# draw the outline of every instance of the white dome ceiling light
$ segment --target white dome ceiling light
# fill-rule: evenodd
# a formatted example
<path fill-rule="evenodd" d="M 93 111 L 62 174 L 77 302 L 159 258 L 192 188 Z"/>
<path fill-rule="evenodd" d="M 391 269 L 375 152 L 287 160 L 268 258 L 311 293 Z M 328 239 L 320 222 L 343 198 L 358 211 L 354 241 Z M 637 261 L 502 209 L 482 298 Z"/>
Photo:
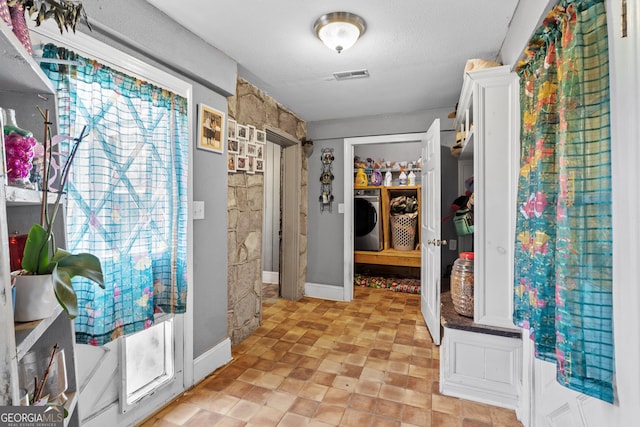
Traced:
<path fill-rule="evenodd" d="M 366 23 L 360 16 L 347 12 L 332 12 L 319 17 L 314 24 L 314 31 L 318 38 L 329 48 L 339 53 L 352 47 L 359 38 L 365 31 L 366 27 Z"/>

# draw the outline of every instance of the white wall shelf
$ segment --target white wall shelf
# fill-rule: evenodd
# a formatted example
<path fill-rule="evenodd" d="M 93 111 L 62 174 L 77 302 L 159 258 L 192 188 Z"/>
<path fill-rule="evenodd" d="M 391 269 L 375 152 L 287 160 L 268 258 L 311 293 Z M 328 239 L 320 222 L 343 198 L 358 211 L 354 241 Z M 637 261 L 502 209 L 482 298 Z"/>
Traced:
<path fill-rule="evenodd" d="M 19 126 L 32 132 L 39 139 L 37 135 L 45 130 L 43 120 L 36 107 L 50 111 L 53 132 L 57 131 L 56 104 L 55 91 L 50 81 L 6 25 L 0 25 L 0 106 L 15 110 Z M 12 378 L 2 387 L 8 389 L 13 405 L 19 405 L 17 366 L 27 353 L 48 354 L 56 343 L 64 352 L 68 388 L 65 392 L 67 399 L 65 406 L 69 414 L 65 421 L 65 426 L 79 426 L 79 419 L 77 407 L 78 398 L 75 359 L 75 335 L 73 324 L 61 307 L 57 306 L 52 316 L 38 321 L 22 323 L 3 322 L 3 334 L 11 334 L 16 339 L 4 344 L 16 355 L 11 360 L 3 362 L 0 372 L 4 378 Z M 0 252 L 6 260 L 0 264 L 1 283 L 5 284 L 5 293 L 10 294 L 10 281 L 8 239 L 9 232 L 27 233 L 33 223 L 40 223 L 40 211 L 42 192 L 34 190 L 4 185 L 0 202 Z M 57 244 L 64 248 L 65 237 L 64 214 L 60 214 L 53 229 L 58 237 Z M 53 203 L 58 195 L 54 193 L 47 193 L 47 203 Z M 8 313 L 8 319 L 12 318 L 11 302 L 3 311 Z M 0 144 L 0 158 L 4 158 L 4 150 Z"/>
<path fill-rule="evenodd" d="M 23 188 L 7 185 L 5 188 L 5 196 L 7 206 L 27 206 L 40 205 L 42 198 L 42 192 L 35 190 Z M 57 196 L 56 193 L 49 192 L 47 196 L 47 204 L 54 204 Z"/>

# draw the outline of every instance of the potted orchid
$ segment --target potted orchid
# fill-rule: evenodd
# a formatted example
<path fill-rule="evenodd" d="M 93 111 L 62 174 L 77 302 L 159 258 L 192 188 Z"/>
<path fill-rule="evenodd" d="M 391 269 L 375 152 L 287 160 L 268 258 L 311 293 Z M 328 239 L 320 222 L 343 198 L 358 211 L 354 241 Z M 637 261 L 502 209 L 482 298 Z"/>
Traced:
<path fill-rule="evenodd" d="M 16 280 L 16 307 L 14 315 L 16 321 L 28 321 L 48 317 L 52 312 L 52 308 L 46 304 L 58 302 L 71 318 L 77 317 L 78 311 L 77 296 L 71 281 L 74 276 L 82 276 L 93 281 L 104 288 L 101 264 L 96 256 L 88 253 L 72 254 L 55 246 L 53 225 L 59 209 L 68 179 L 71 165 L 81 142 L 86 136 L 84 127 L 79 137 L 75 138 L 68 157 L 62 170 L 55 201 L 49 215 L 47 200 L 47 179 L 44 180 L 41 210 L 44 214 L 40 223 L 33 224 L 28 234 L 24 249 L 22 261 L 22 269 L 14 276 Z M 51 140 L 49 136 L 45 149 L 45 156 L 52 157 Z M 45 179 L 49 177 L 51 168 L 45 161 L 44 170 Z M 38 308 L 36 301 L 42 301 L 46 307 Z M 44 282 L 37 285 L 30 282 Z M 50 136 L 50 131 L 44 133 Z M 51 295 L 52 289 L 55 299 Z"/>

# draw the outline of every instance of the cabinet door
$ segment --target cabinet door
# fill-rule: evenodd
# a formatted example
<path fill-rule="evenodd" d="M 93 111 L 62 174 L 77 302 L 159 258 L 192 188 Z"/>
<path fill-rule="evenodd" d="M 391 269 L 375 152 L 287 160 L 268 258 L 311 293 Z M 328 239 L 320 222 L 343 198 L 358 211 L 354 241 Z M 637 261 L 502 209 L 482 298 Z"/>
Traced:
<path fill-rule="evenodd" d="M 474 209 L 475 295 L 475 305 L 474 320 L 478 323 L 494 326 L 513 328 L 512 316 L 513 256 L 515 225 L 515 206 L 516 188 L 519 121 L 518 87 L 515 72 L 498 76 L 485 75 L 474 82 L 473 105 L 475 126 L 474 169 L 474 191 L 475 205 Z"/>
<path fill-rule="evenodd" d="M 441 232 L 441 203 L 440 122 L 437 118 L 430 127 L 421 143 L 423 166 L 421 173 L 422 175 L 421 216 L 420 226 L 421 230 L 421 281 L 422 285 L 421 298 L 421 311 L 435 344 L 439 346 L 441 336 L 440 313 L 441 267 L 441 248 L 440 244 Z"/>

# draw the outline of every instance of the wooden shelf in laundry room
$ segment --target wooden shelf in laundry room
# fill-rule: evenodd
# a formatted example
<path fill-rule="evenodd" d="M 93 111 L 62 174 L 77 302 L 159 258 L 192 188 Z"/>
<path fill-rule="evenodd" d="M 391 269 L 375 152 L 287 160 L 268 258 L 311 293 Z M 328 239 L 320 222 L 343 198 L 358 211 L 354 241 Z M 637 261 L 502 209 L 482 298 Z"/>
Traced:
<path fill-rule="evenodd" d="M 402 251 L 390 248 L 388 248 L 378 252 L 372 251 L 354 251 L 354 261 L 355 263 L 397 266 L 420 267 L 420 250 Z"/>
<path fill-rule="evenodd" d="M 383 250 L 378 252 L 374 251 L 364 251 L 358 250 L 354 251 L 354 263 L 397 266 L 420 267 L 421 263 L 421 257 L 420 250 L 397 250 L 392 248 L 391 229 L 389 220 L 390 214 L 390 200 L 394 197 L 402 195 L 411 196 L 416 196 L 418 203 L 418 227 L 416 239 L 416 247 L 420 248 L 420 221 L 421 189 L 421 185 L 409 186 L 381 186 L 355 187 L 355 189 L 375 189 L 379 188 L 381 191 L 381 217 L 383 229 Z"/>

